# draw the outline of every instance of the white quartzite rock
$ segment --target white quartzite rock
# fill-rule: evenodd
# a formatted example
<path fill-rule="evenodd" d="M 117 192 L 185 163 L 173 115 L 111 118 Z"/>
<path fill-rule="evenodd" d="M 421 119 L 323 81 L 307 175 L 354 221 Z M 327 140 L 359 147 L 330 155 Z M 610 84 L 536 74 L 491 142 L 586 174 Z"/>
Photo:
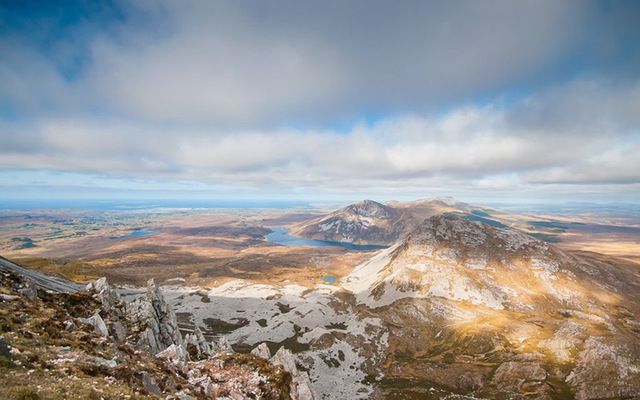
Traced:
<path fill-rule="evenodd" d="M 296 365 L 294 356 L 291 352 L 283 347 L 281 347 L 271 359 L 271 362 L 276 365 L 281 365 L 286 371 L 290 373 L 292 377 L 291 392 L 292 397 L 296 400 L 313 400 L 314 398 L 310 380 L 308 374 L 303 371 L 299 371 Z"/>

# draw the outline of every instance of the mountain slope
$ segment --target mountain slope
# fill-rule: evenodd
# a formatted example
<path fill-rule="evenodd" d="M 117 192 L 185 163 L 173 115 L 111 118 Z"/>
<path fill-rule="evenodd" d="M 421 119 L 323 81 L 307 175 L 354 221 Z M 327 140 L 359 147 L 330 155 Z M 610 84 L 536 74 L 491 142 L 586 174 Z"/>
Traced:
<path fill-rule="evenodd" d="M 399 222 L 401 215 L 396 209 L 371 200 L 365 200 L 350 205 L 342 209 L 312 220 L 294 227 L 293 233 L 299 236 L 312 239 L 339 242 L 347 242 L 357 244 L 386 244 L 396 239 L 404 228 Z"/>
<path fill-rule="evenodd" d="M 292 231 L 295 235 L 311 239 L 340 242 L 347 242 L 355 244 L 390 245 L 417 226 L 419 222 L 431 216 L 449 212 L 463 212 L 471 208 L 467 205 L 456 201 L 450 198 L 437 198 L 410 202 L 391 202 L 387 204 L 383 204 L 370 200 L 366 200 L 352 204 L 340 210 L 304 222 L 294 227 Z"/>
<path fill-rule="evenodd" d="M 358 267 L 342 281 L 342 287 L 354 293 L 357 302 L 385 321 L 390 330 L 387 358 L 383 366 L 387 396 L 392 398 L 400 381 L 423 381 L 427 387 L 435 386 L 492 398 L 528 392 L 528 398 L 634 398 L 640 391 L 640 273 L 637 265 L 604 262 L 584 255 L 576 256 L 517 231 L 497 228 L 451 216 L 435 216 L 423 222 L 405 238 Z"/>

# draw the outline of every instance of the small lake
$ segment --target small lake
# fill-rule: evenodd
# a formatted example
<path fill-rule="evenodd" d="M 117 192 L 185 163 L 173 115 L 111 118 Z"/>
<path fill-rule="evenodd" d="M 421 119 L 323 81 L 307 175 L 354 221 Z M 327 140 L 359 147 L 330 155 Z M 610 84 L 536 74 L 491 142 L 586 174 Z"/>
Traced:
<path fill-rule="evenodd" d="M 123 239 L 144 236 L 156 234 L 158 232 L 150 231 L 139 230 L 135 230 L 130 233 L 122 236 L 115 236 L 110 238 L 113 239 Z"/>
<path fill-rule="evenodd" d="M 298 246 L 319 247 L 342 247 L 349 250 L 360 251 L 367 251 L 383 249 L 387 248 L 387 246 L 373 245 L 358 245 L 349 243 L 317 240 L 301 238 L 290 235 L 288 228 L 280 227 L 269 227 L 273 231 L 265 236 L 267 241 L 285 246 L 294 247 Z"/>
<path fill-rule="evenodd" d="M 322 279 L 323 283 L 331 285 L 335 284 L 335 283 L 337 279 L 335 276 L 331 275 L 325 275 L 327 276 L 323 276 Z"/>

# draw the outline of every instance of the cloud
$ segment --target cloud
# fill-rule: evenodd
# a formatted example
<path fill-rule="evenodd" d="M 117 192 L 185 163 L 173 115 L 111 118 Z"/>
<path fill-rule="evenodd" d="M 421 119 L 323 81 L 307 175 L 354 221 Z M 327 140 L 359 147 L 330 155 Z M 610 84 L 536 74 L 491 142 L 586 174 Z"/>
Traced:
<path fill-rule="evenodd" d="M 640 96 L 640 84 L 620 86 L 604 82 L 576 81 L 507 106 L 498 103 L 481 106 L 466 106 L 438 117 L 409 115 L 387 118 L 372 124 L 360 123 L 347 132 L 293 129 L 217 131 L 138 124 L 116 120 L 47 120 L 31 132 L 39 146 L 28 147 L 10 139 L 22 137 L 11 135 L 6 142 L 13 144 L 2 149 L 2 165 L 14 168 L 42 168 L 116 174 L 124 176 L 187 180 L 243 186 L 260 187 L 275 185 L 287 188 L 310 185 L 336 187 L 346 184 L 355 190 L 375 186 L 391 185 L 396 182 L 451 180 L 461 183 L 488 185 L 492 178 L 500 182 L 504 175 L 516 176 L 517 183 L 640 183 L 640 169 L 637 160 L 640 101 L 632 101 Z M 574 124 L 565 115 L 579 118 Z"/>
<path fill-rule="evenodd" d="M 601 2 L 569 1 L 414 2 L 354 1 L 301 2 L 187 1 L 178 3 L 160 0 L 140 2 L 122 1 L 96 9 L 80 1 L 69 10 L 17 17 L 18 11 L 0 7 L 8 22 L 0 30 L 0 167 L 6 170 L 50 170 L 101 176 L 86 185 L 104 185 L 110 178 L 137 181 L 189 182 L 192 187 L 234 187 L 238 190 L 295 191 L 414 193 L 427 188 L 462 188 L 487 191 L 530 190 L 559 185 L 596 185 L 603 190 L 637 190 L 640 177 L 636 153 L 640 126 L 640 41 L 631 40 L 640 31 L 634 23 L 640 8 L 625 3 L 605 8 Z"/>
<path fill-rule="evenodd" d="M 80 68 L 71 80 L 64 80 L 65 60 L 43 51 L 41 44 L 33 45 L 27 29 L 3 48 L 11 57 L 23 59 L 6 63 L 5 96 L 25 109 L 33 109 L 37 98 L 47 100 L 41 108 L 72 102 L 75 111 L 106 111 L 131 118 L 155 121 L 199 122 L 220 127 L 266 128 L 291 123 L 323 125 L 328 121 L 356 118 L 363 113 L 421 112 L 435 106 L 449 105 L 463 98 L 499 92 L 544 76 L 545 69 L 559 63 L 585 32 L 593 6 L 583 2 L 564 1 L 484 2 L 409 1 L 400 6 L 386 1 L 318 2 L 282 1 L 259 5 L 245 1 L 120 2 L 122 17 L 108 24 L 86 16 L 77 28 L 56 39 L 54 31 L 46 44 L 55 43 L 55 49 L 70 49 Z M 28 60 L 23 52 L 36 47 L 38 53 Z M 63 22 L 40 22 L 33 30 Z"/>

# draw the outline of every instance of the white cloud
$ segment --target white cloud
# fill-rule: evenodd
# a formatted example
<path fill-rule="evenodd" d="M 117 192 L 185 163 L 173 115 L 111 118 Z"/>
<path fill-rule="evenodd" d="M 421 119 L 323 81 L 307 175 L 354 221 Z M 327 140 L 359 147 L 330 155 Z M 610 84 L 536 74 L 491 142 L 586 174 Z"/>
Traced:
<path fill-rule="evenodd" d="M 43 51 L 29 35 L 43 26 L 27 26 L 23 33 L 10 32 L 0 40 L 0 117 L 0 161 L 3 169 L 47 169 L 135 179 L 186 181 L 256 190 L 276 187 L 288 192 L 303 189 L 343 192 L 416 192 L 424 188 L 453 187 L 480 190 L 526 190 L 554 185 L 614 185 L 636 191 L 640 176 L 637 153 L 640 127 L 640 81 L 635 68 L 613 67 L 617 64 L 638 65 L 635 53 L 620 57 L 618 40 L 637 30 L 625 6 L 594 17 L 598 6 L 583 1 L 404 2 L 402 7 L 390 2 L 255 2 L 160 1 L 119 3 L 124 17 L 108 23 L 88 19 L 68 36 L 48 38 L 56 51 Z M 61 72 L 72 63 L 65 58 L 82 59 L 71 79 Z M 358 119 L 364 121 L 346 129 L 331 128 Z"/>
<path fill-rule="evenodd" d="M 626 104 L 640 92 L 640 85 L 610 86 L 605 83 L 574 82 L 506 107 L 494 104 L 478 107 L 467 106 L 439 117 L 403 116 L 391 117 L 372 124 L 357 124 L 348 132 L 283 129 L 261 130 L 214 131 L 200 128 L 139 124 L 114 120 L 48 120 L 35 130 L 40 144 L 31 148 L 9 146 L 2 151 L 2 165 L 14 168 L 46 168 L 117 174 L 124 176 L 190 180 L 240 186 L 265 187 L 273 184 L 288 188 L 316 186 L 336 187 L 347 186 L 354 190 L 385 186 L 392 187 L 403 181 L 407 185 L 447 180 L 462 185 L 499 186 L 508 183 L 640 183 L 640 166 L 638 162 L 638 125 L 635 119 L 640 112 L 640 103 Z M 543 101 L 545 109 L 580 116 L 576 124 L 569 124 L 564 116 L 545 118 L 538 106 Z M 535 116 L 530 118 L 514 118 L 515 115 Z"/>

